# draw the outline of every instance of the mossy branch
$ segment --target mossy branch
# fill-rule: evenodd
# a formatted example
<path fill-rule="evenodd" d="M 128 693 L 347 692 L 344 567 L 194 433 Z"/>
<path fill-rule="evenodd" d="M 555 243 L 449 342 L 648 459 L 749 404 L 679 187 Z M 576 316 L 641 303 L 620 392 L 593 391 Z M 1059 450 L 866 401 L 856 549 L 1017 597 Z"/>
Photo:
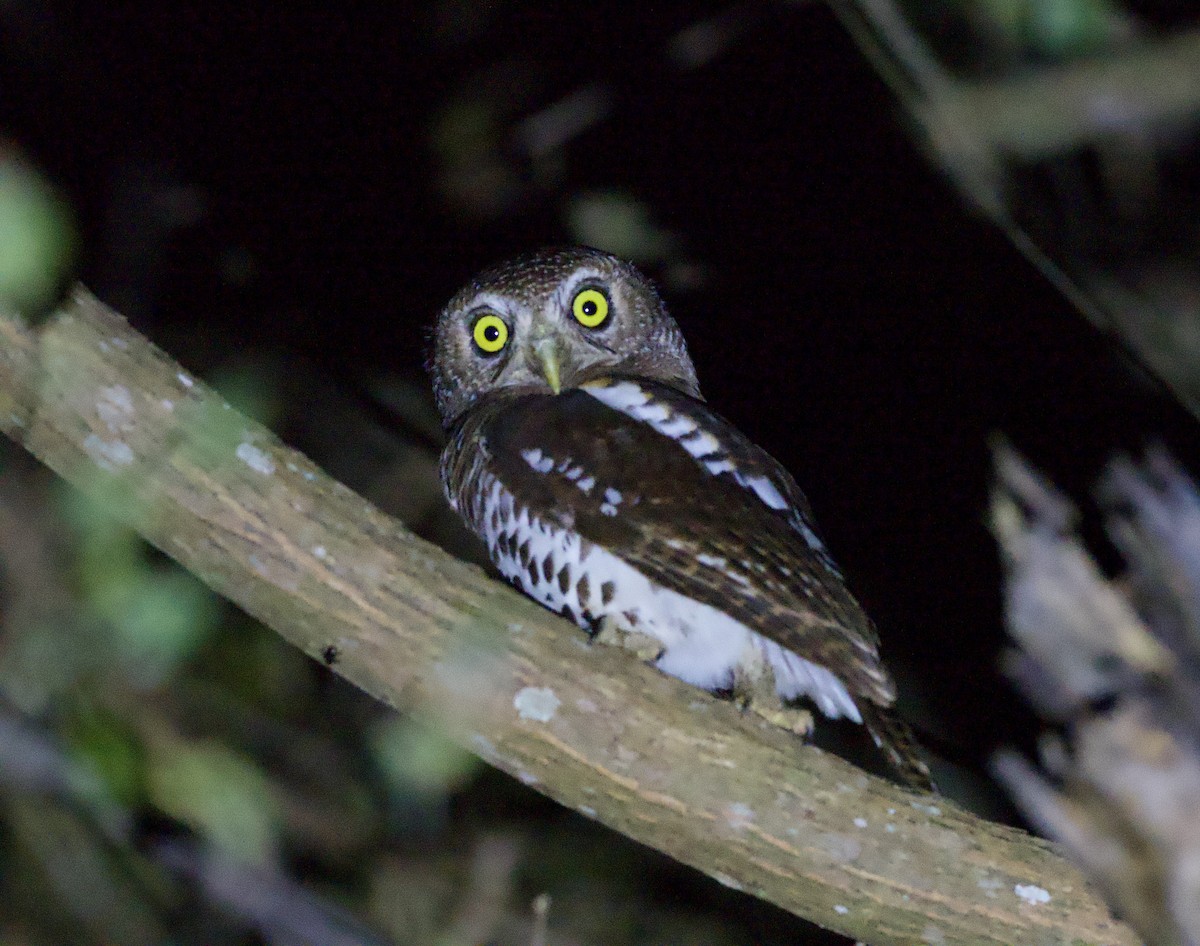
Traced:
<path fill-rule="evenodd" d="M 1097 944 L 1131 946 L 1136 938 L 1115 921 L 1079 873 L 1042 840 L 974 817 L 944 801 L 910 794 L 654 670 L 623 651 L 588 647 L 576 629 L 411 533 L 235 411 L 85 291 L 78 289 L 56 317 L 36 331 L 12 317 L 0 317 L 0 428 L 80 489 L 100 495 L 150 541 L 223 595 L 376 698 L 422 715 L 489 762 L 561 803 L 715 877 L 831 929 L 870 944 Z"/>

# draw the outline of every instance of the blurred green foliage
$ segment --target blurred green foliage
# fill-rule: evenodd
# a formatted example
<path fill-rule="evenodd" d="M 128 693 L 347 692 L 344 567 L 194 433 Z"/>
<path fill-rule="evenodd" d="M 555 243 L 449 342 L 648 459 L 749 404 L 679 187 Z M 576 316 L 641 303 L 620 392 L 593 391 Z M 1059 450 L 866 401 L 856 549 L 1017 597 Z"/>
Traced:
<path fill-rule="evenodd" d="M 567 204 L 567 223 L 575 242 L 597 247 L 644 265 L 658 262 L 665 258 L 677 243 L 671 234 L 655 224 L 648 205 L 622 192 L 609 190 L 581 193 L 572 197 Z"/>
<path fill-rule="evenodd" d="M 73 217 L 68 205 L 38 172 L 0 139 L 0 307 L 11 307 L 31 318 L 46 313 L 62 289 L 75 257 L 76 237 Z"/>
<path fill-rule="evenodd" d="M 1112 26 L 1117 12 L 1113 4 L 1104 0 L 1039 0 L 1025 4 L 1023 27 L 1030 46 L 1040 54 L 1053 59 L 1064 59 L 1098 52 L 1107 47 L 1112 39 Z"/>
<path fill-rule="evenodd" d="M 74 531 L 78 556 L 75 565 L 75 576 L 81 599 L 94 618 L 111 630 L 114 655 L 126 667 L 132 680 L 144 686 L 159 685 L 209 638 L 218 626 L 220 604 L 213 594 L 194 577 L 175 567 L 158 562 L 139 535 L 113 518 L 113 509 L 64 487 L 61 492 L 62 510 Z"/>
<path fill-rule="evenodd" d="M 1101 53 L 1128 32 L 1128 20 L 1122 8 L 1111 0 L 953 0 L 954 15 L 973 25 L 975 31 L 996 45 L 1009 48 L 1025 59 L 1065 60 Z M 923 19 L 929 11 L 914 7 L 913 14 L 916 19 Z"/>
<path fill-rule="evenodd" d="M 391 792 L 402 798 L 413 797 L 428 799 L 442 798 L 461 788 L 480 772 L 482 762 L 421 722 L 406 717 L 384 716 L 368 730 L 367 743 L 374 761 Z"/>
<path fill-rule="evenodd" d="M 191 828 L 220 851 L 237 859 L 262 864 L 269 863 L 278 853 L 281 817 L 273 795 L 270 779 L 257 762 L 217 742 L 206 740 L 189 741 L 169 732 L 149 740 L 150 750 L 147 755 L 148 799 L 158 810 Z"/>
<path fill-rule="evenodd" d="M 69 752 L 88 771 L 98 776 L 106 798 L 126 807 L 137 805 L 145 796 L 144 775 L 147 767 L 143 745 L 131 725 L 119 715 L 89 701 L 82 699 L 62 723 L 62 734 Z"/>

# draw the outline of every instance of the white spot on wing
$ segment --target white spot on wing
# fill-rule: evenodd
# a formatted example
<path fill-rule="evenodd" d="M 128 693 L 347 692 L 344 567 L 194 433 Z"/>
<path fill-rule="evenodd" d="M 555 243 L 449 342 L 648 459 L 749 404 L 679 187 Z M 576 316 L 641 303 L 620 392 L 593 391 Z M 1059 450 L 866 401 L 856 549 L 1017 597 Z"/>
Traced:
<path fill-rule="evenodd" d="M 652 425 L 661 432 L 673 415 L 668 405 L 650 403 L 638 409 L 638 418 Z"/>
<path fill-rule="evenodd" d="M 825 552 L 825 547 L 821 540 L 811 528 L 801 520 L 797 520 L 798 529 L 808 545 L 814 550 L 821 552 Z M 834 566 L 836 571 L 840 571 Z M 829 564 L 833 565 L 832 560 Z M 827 561 L 829 561 L 827 555 L 826 556 Z"/>
<path fill-rule="evenodd" d="M 677 441 L 686 436 L 695 432 L 698 428 L 697 423 L 685 415 L 679 414 L 657 426 L 658 430 L 665 435 Z"/>
<path fill-rule="evenodd" d="M 720 440 L 710 432 L 702 429 L 697 421 L 685 414 L 672 411 L 668 404 L 653 402 L 650 394 L 635 383 L 623 381 L 610 385 L 593 385 L 582 388 L 590 395 L 608 406 L 652 427 L 684 448 L 690 456 L 700 461 L 711 475 L 732 474 L 739 485 L 754 492 L 765 505 L 774 510 L 783 511 L 792 508 L 775 483 L 765 475 L 748 475 L 741 472 L 734 461 L 726 455 Z M 824 547 L 815 534 L 797 514 L 790 519 L 812 549 L 824 552 Z"/>
<path fill-rule="evenodd" d="M 700 430 L 694 435 L 680 441 L 681 445 L 686 449 L 691 456 L 697 458 L 718 452 L 721 448 L 720 442 L 710 432 Z"/>
<path fill-rule="evenodd" d="M 541 474 L 549 473 L 554 468 L 555 462 L 552 457 L 544 455 L 540 449 L 533 448 L 520 451 L 520 455 L 532 469 Z"/>
<path fill-rule="evenodd" d="M 705 553 L 697 553 L 695 558 L 698 563 L 705 566 L 716 568 L 724 570 L 728 564 L 727 560 L 719 556 L 715 556 Z"/>
<path fill-rule="evenodd" d="M 788 509 L 789 505 L 780 493 L 776 486 L 765 476 L 750 476 L 743 478 L 739 477 L 740 481 L 754 491 L 766 505 L 777 510 Z"/>
<path fill-rule="evenodd" d="M 615 384 L 604 386 L 590 386 L 583 388 L 592 396 L 618 411 L 629 413 L 633 410 L 645 406 L 649 400 L 649 395 L 638 385 L 632 382 L 623 381 Z"/>

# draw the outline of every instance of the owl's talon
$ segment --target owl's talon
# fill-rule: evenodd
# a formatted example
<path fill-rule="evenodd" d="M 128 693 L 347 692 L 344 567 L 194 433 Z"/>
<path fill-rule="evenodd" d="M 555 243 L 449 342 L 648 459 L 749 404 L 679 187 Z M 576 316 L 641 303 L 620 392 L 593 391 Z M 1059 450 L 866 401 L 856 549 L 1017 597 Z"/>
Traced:
<path fill-rule="evenodd" d="M 630 650 L 641 660 L 645 662 L 657 662 L 664 653 L 664 649 L 659 641 L 647 635 L 639 634 L 631 634 L 627 640 L 625 647 Z"/>
<path fill-rule="evenodd" d="M 808 709 L 784 704 L 773 694 L 768 698 L 749 693 L 740 693 L 734 696 L 739 709 L 745 712 L 751 712 L 771 725 L 806 739 L 812 735 L 815 725 L 813 715 Z"/>
<path fill-rule="evenodd" d="M 606 615 L 597 622 L 595 630 L 591 637 L 591 642 L 606 646 L 622 646 L 625 635 L 611 615 Z"/>
<path fill-rule="evenodd" d="M 811 736 L 815 723 L 811 712 L 805 708 L 783 703 L 777 693 L 772 675 L 762 672 L 763 668 L 753 661 L 743 660 L 742 667 L 734 681 L 733 698 L 743 712 L 751 712 L 772 725 L 804 738 Z"/>
<path fill-rule="evenodd" d="M 607 616 L 599 622 L 599 628 L 592 638 L 593 642 L 601 645 L 618 647 L 631 651 L 642 661 L 654 661 L 663 653 L 662 643 L 649 635 L 623 629 L 612 616 Z"/>
<path fill-rule="evenodd" d="M 806 739 L 811 736 L 815 725 L 814 719 L 810 711 L 804 708 L 778 705 L 771 707 L 753 701 L 748 708 L 756 714 L 771 724 Z"/>

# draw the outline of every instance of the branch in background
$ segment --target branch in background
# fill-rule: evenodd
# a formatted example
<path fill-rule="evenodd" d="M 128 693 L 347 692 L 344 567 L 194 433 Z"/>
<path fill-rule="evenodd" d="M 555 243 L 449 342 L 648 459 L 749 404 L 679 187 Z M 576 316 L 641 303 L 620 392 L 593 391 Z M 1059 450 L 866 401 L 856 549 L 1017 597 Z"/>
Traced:
<path fill-rule="evenodd" d="M 254 867 L 202 848 L 193 842 L 165 838 L 149 845 L 155 860 L 196 884 L 209 902 L 261 934 L 267 943 L 319 943 L 323 946 L 387 946 L 388 942 L 339 908 L 273 868 Z"/>
<path fill-rule="evenodd" d="M 1200 124 L 1200 30 L 1122 43 L 1101 54 L 1053 66 L 1025 65 L 1018 74 L 981 81 L 961 80 L 940 62 L 893 0 L 828 0 L 879 75 L 893 91 L 933 161 L 956 186 L 1095 327 L 1114 335 L 1133 357 L 1163 381 L 1191 413 L 1200 418 L 1200 286 L 1193 263 L 1200 247 L 1191 223 L 1195 210 L 1162 190 L 1158 167 L 1164 154 L 1195 138 Z M 1094 153 L 1115 207 L 1080 224 L 1074 217 L 1095 200 L 1080 181 L 1058 207 L 1013 186 L 1015 175 L 1039 164 L 1053 177 L 1067 158 Z M 1078 247 L 1046 223 L 1065 220 L 1065 232 L 1083 232 L 1091 243 Z"/>
<path fill-rule="evenodd" d="M 1123 136 L 1193 129 L 1200 120 L 1200 31 L 1127 45 L 1107 56 L 1079 60 L 1065 65 L 1047 66 L 1019 76 L 987 82 L 956 82 L 944 89 L 942 100 L 928 103 L 941 113 L 924 119 L 929 127 L 943 122 L 956 128 L 957 135 L 936 138 L 943 148 L 967 139 L 1002 157 L 1028 163 L 1045 160 Z"/>
<path fill-rule="evenodd" d="M 831 0 L 830 5 L 912 118 L 940 164 L 949 171 L 973 169 L 999 182 L 998 171 L 1007 160 L 1029 164 L 1069 154 L 1119 138 L 1193 130 L 1200 122 L 1200 31 L 1183 32 L 1171 37 L 1124 44 L 1108 53 L 1062 64 L 1023 68 L 1019 74 L 982 81 L 960 79 L 941 63 L 893 0 Z M 996 200 L 996 194 L 967 193 L 986 208 Z"/>
<path fill-rule="evenodd" d="M 1002 756 L 997 769 L 1028 817 L 1065 845 L 1074 859 L 1099 881 L 1110 901 L 1153 946 L 1200 943 L 1200 492 L 1164 455 L 1153 455 L 1143 469 L 1124 461 L 1113 465 L 1105 489 L 1114 509 L 1107 525 L 1130 570 L 1119 587 L 1107 582 L 1072 530 L 1075 512 L 1010 451 L 1002 448 L 997 459 L 999 482 L 993 501 L 993 527 L 1003 547 L 1008 573 L 1006 594 L 1009 625 L 1022 650 L 1014 662 L 1015 674 L 1045 715 L 1067 723 L 1067 743 L 1048 741 L 1042 757 L 1053 784 L 1017 756 Z"/>
<path fill-rule="evenodd" d="M 78 290 L 57 317 L 35 333 L 13 318 L 0 318 L 0 427 L 68 480 L 106 500 L 156 545 L 219 592 L 378 699 L 419 713 L 491 763 L 576 811 L 796 914 L 874 946 L 936 944 L 1134 944 L 1133 933 L 1113 920 L 1081 876 L 1046 843 L 875 778 L 612 648 L 589 649 L 575 628 L 412 534 L 232 409 L 83 290 Z"/>

